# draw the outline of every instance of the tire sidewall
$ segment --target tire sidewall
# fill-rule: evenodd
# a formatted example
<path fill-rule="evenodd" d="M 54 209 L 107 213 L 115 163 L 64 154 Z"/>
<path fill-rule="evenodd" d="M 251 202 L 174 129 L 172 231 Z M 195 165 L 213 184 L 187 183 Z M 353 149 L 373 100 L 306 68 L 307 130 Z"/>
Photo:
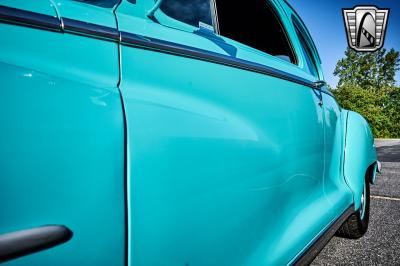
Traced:
<path fill-rule="evenodd" d="M 369 183 L 367 179 L 365 179 L 364 184 L 363 191 L 365 186 L 365 189 L 366 187 L 364 196 L 365 198 L 365 209 L 363 217 L 361 217 L 361 213 L 359 209 L 357 212 L 358 219 L 358 225 L 360 233 L 364 234 L 367 231 L 369 222 L 370 206 L 370 187 Z M 361 209 L 361 204 L 360 207 Z"/>

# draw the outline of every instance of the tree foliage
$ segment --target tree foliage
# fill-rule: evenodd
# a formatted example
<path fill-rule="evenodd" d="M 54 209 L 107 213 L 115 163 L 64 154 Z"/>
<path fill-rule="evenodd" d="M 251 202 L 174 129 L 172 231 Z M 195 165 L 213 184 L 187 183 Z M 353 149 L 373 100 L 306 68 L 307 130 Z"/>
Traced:
<path fill-rule="evenodd" d="M 400 138 L 400 87 L 395 87 L 390 89 L 386 95 L 385 99 L 381 103 L 384 107 L 385 112 L 387 116 L 391 122 L 388 128 L 390 135 L 389 137 Z"/>
<path fill-rule="evenodd" d="M 373 87 L 377 89 L 389 86 L 394 86 L 396 81 L 395 78 L 396 71 L 399 70 L 400 63 L 399 52 L 392 49 L 388 51 L 385 48 L 372 53 L 357 52 L 349 48 L 345 52 L 345 57 L 338 61 L 334 72 L 339 78 L 338 88 L 344 85 L 356 85 L 366 89 Z"/>
<path fill-rule="evenodd" d="M 394 137 L 400 137 L 400 88 L 395 86 L 396 82 L 395 77 L 396 73 L 399 69 L 400 61 L 400 53 L 392 49 L 388 51 L 384 49 L 371 53 L 364 53 L 356 52 L 348 48 L 345 53 L 345 57 L 338 61 L 334 72 L 339 78 L 338 87 L 332 91 L 343 108 L 355 111 L 364 116 L 370 124 L 375 137 L 383 137 L 387 138 Z"/>

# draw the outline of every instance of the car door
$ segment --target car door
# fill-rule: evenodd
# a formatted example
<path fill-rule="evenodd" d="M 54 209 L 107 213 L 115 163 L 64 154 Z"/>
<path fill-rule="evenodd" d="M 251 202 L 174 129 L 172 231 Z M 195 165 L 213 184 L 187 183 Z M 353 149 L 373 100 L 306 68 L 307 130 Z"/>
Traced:
<path fill-rule="evenodd" d="M 237 47 L 237 57 L 253 62 L 274 67 L 307 81 L 309 85 L 297 84 L 296 88 L 302 88 L 304 93 L 313 99 L 312 103 L 299 99 L 294 88 L 285 91 L 300 105 L 303 112 L 298 117 L 298 128 L 294 128 L 294 132 L 299 133 L 296 137 L 299 143 L 303 141 L 301 148 L 303 154 L 307 159 L 297 161 L 297 171 L 304 171 L 304 174 L 315 178 L 316 182 L 313 187 L 311 197 L 309 191 L 302 191 L 304 198 L 297 201 L 293 206 L 297 204 L 303 208 L 298 215 L 299 223 L 292 221 L 287 224 L 289 228 L 293 225 L 293 230 L 288 230 L 291 235 L 286 238 L 285 234 L 277 236 L 286 244 L 281 246 L 282 253 L 274 252 L 270 255 L 272 264 L 280 264 L 285 263 L 286 256 L 294 258 L 302 255 L 321 234 L 351 203 L 346 186 L 336 175 L 335 179 L 337 187 L 333 188 L 325 178 L 326 158 L 332 150 L 326 151 L 325 138 L 325 109 L 323 99 L 323 90 L 318 89 L 310 84 L 316 85 L 323 77 L 320 68 L 310 68 L 311 59 L 304 49 L 297 33 L 296 33 L 291 20 L 287 19 L 287 15 L 280 3 L 283 1 L 252 1 L 245 6 L 231 1 L 216 0 L 216 8 L 218 12 L 219 34 L 223 39 Z M 238 20 L 243 13 L 252 15 Z M 307 208 L 311 208 L 317 213 L 307 212 Z M 301 130 L 302 123 L 307 126 Z M 311 135 L 310 132 L 319 132 Z M 334 196 L 336 201 L 331 201 Z M 340 171 L 340 165 L 336 169 Z M 307 217 L 301 221 L 301 217 Z M 331 169 L 335 166 L 330 165 Z"/>
<path fill-rule="evenodd" d="M 344 142 L 346 118 L 342 116 L 341 108 L 336 101 L 334 96 L 329 90 L 327 84 L 321 88 L 321 101 L 323 105 L 324 128 L 324 192 L 327 200 L 330 204 L 329 208 L 332 221 L 345 211 L 353 203 L 352 193 L 344 178 L 343 172 L 344 150 Z M 311 37 L 304 23 L 298 15 L 286 2 L 281 3 L 287 10 L 289 17 L 293 24 L 305 58 L 307 67 L 310 74 L 323 80 L 323 76 L 319 56 Z"/>
<path fill-rule="evenodd" d="M 124 265 L 125 252 L 124 175 L 124 119 L 121 100 L 117 86 L 119 78 L 118 53 L 118 44 L 81 34 L 65 25 L 65 32 L 61 31 L 61 17 L 79 20 L 74 14 L 92 14 L 93 10 L 97 11 L 98 18 L 111 16 L 109 27 L 117 28 L 111 9 L 99 7 L 74 1 L 0 1 L 1 22 L 0 33 L 5 36 L 0 43 L 0 96 L 2 101 L 0 111 L 0 235 L 28 230 L 16 235 L 17 241 L 12 242 L 12 237 L 2 238 L 0 262 L 8 248 L 22 251 L 16 255 L 24 255 L 53 245 L 61 235 L 52 227 L 43 227 L 51 224 L 72 231 L 72 238 L 63 238 L 70 241 L 53 248 L 8 261 L 3 265 Z M 80 24 L 82 31 L 87 24 L 84 19 Z"/>
<path fill-rule="evenodd" d="M 192 1 L 186 7 L 184 1 L 163 1 L 160 9 L 154 8 L 154 1 L 139 0 L 134 2 L 123 0 L 116 12 L 121 33 L 121 90 L 127 123 L 128 161 L 128 194 L 129 244 L 128 261 L 132 265 L 286 265 L 307 246 L 329 223 L 329 210 L 323 187 L 324 159 L 324 126 L 320 92 L 311 88 L 316 79 L 302 69 L 303 58 L 295 52 L 293 58 L 283 54 L 279 58 L 215 33 L 216 21 L 212 16 L 196 14 L 194 21 L 172 16 L 182 14 L 182 10 L 212 12 L 213 6 L 199 8 L 195 2 L 207 5 L 208 1 Z M 287 48 L 295 44 L 286 42 Z M 287 58 L 295 60 L 287 63 Z"/>

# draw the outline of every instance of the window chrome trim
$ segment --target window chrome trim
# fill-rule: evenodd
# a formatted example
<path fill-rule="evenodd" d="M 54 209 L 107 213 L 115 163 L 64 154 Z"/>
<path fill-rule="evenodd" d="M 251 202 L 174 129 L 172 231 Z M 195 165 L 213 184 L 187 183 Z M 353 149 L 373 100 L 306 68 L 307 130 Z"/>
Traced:
<path fill-rule="evenodd" d="M 309 81 L 305 79 L 280 70 L 260 64 L 242 59 L 221 54 L 197 48 L 157 39 L 153 38 L 125 32 L 121 32 L 121 44 L 124 45 L 159 51 L 183 56 L 220 64 L 267 75 L 286 80 L 316 89 L 318 89 L 314 82 Z"/>
<path fill-rule="evenodd" d="M 0 21 L 13 24 L 35 27 L 53 31 L 66 32 L 73 34 L 103 39 L 124 45 L 171 54 L 202 60 L 262 74 L 282 79 L 312 88 L 313 89 L 319 89 L 314 82 L 280 70 L 265 65 L 226 55 L 172 42 L 121 31 L 108 27 L 65 18 L 58 19 L 50 16 L 3 6 L 0 6 Z"/>
<path fill-rule="evenodd" d="M 216 0 L 210 0 L 211 13 L 213 25 L 215 34 L 220 34 L 219 25 L 218 17 L 218 13 L 216 4 Z"/>

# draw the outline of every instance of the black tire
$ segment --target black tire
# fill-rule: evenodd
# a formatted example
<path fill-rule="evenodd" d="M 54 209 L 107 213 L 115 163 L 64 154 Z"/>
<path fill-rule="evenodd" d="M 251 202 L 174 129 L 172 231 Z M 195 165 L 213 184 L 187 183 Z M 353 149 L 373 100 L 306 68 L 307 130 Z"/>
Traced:
<path fill-rule="evenodd" d="M 362 211 L 362 206 L 345 221 L 339 229 L 336 234 L 336 235 L 340 237 L 353 239 L 357 239 L 363 236 L 367 232 L 369 220 L 370 202 L 370 187 L 368 178 L 365 178 L 364 185 L 365 189 L 363 193 L 365 201 L 365 209 L 366 210 Z"/>

